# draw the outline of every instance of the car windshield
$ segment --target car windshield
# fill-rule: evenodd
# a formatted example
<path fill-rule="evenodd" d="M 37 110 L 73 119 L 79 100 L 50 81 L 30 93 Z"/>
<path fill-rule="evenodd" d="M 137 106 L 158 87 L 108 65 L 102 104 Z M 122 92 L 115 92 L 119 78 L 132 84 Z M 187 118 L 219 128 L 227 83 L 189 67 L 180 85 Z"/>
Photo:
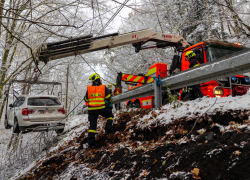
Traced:
<path fill-rule="evenodd" d="M 33 106 L 54 106 L 61 105 L 60 100 L 59 102 L 58 98 L 44 97 L 36 97 L 34 98 L 29 98 L 28 101 L 28 105 Z"/>
<path fill-rule="evenodd" d="M 208 62 L 216 60 L 221 57 L 231 54 L 238 51 L 243 50 L 239 48 L 235 48 L 227 46 L 210 45 L 209 45 L 207 49 L 206 50 L 206 57 Z"/>

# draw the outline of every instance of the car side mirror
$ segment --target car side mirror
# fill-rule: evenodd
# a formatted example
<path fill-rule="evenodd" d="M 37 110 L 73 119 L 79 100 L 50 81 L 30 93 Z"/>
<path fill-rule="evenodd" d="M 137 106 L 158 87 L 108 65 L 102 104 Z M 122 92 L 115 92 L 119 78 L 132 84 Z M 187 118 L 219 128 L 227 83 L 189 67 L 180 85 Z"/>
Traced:
<path fill-rule="evenodd" d="M 10 104 L 9 107 L 12 108 L 13 108 L 13 104 Z"/>

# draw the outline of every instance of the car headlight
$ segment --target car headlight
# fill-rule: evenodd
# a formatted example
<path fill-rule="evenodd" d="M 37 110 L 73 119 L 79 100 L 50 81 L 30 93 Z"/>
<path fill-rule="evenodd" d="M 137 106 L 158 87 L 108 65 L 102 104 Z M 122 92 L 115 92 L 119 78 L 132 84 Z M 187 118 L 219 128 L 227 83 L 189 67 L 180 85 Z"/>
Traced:
<path fill-rule="evenodd" d="M 232 76 L 231 78 L 234 82 L 236 80 L 236 76 Z"/>
<path fill-rule="evenodd" d="M 223 95 L 224 93 L 222 89 L 215 89 L 214 94 L 217 95 Z"/>
<path fill-rule="evenodd" d="M 249 77 L 246 76 L 245 78 L 245 82 L 249 83 Z"/>

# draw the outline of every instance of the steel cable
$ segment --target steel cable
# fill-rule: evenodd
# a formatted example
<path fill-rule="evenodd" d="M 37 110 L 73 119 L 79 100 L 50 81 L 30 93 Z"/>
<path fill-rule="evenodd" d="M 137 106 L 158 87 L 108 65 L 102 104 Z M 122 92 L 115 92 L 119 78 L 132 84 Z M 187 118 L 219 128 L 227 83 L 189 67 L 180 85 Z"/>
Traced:
<path fill-rule="evenodd" d="M 120 7 L 115 13 L 109 20 L 105 25 L 99 32 L 96 36 L 97 36 L 103 33 L 105 29 L 116 16 L 123 8 L 129 0 L 125 0 L 121 6 Z"/>

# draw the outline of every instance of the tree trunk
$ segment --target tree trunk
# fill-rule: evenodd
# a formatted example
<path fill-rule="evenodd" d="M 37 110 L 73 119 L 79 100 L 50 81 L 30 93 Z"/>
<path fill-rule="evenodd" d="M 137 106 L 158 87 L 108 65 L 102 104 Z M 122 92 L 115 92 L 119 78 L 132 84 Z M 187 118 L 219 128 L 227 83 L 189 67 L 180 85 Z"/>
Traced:
<path fill-rule="evenodd" d="M 5 2 L 5 0 L 1 0 L 0 4 L 1 2 L 0 7 L 0 24 L 2 23 L 3 9 Z M 1 25 L 0 26 L 0 38 L 2 34 L 2 30 L 1 32 L 2 28 L 1 30 Z"/>
<path fill-rule="evenodd" d="M 66 79 L 66 103 L 65 104 L 66 110 L 65 114 L 69 113 L 68 112 L 68 84 L 69 70 L 69 64 L 67 68 Z"/>

